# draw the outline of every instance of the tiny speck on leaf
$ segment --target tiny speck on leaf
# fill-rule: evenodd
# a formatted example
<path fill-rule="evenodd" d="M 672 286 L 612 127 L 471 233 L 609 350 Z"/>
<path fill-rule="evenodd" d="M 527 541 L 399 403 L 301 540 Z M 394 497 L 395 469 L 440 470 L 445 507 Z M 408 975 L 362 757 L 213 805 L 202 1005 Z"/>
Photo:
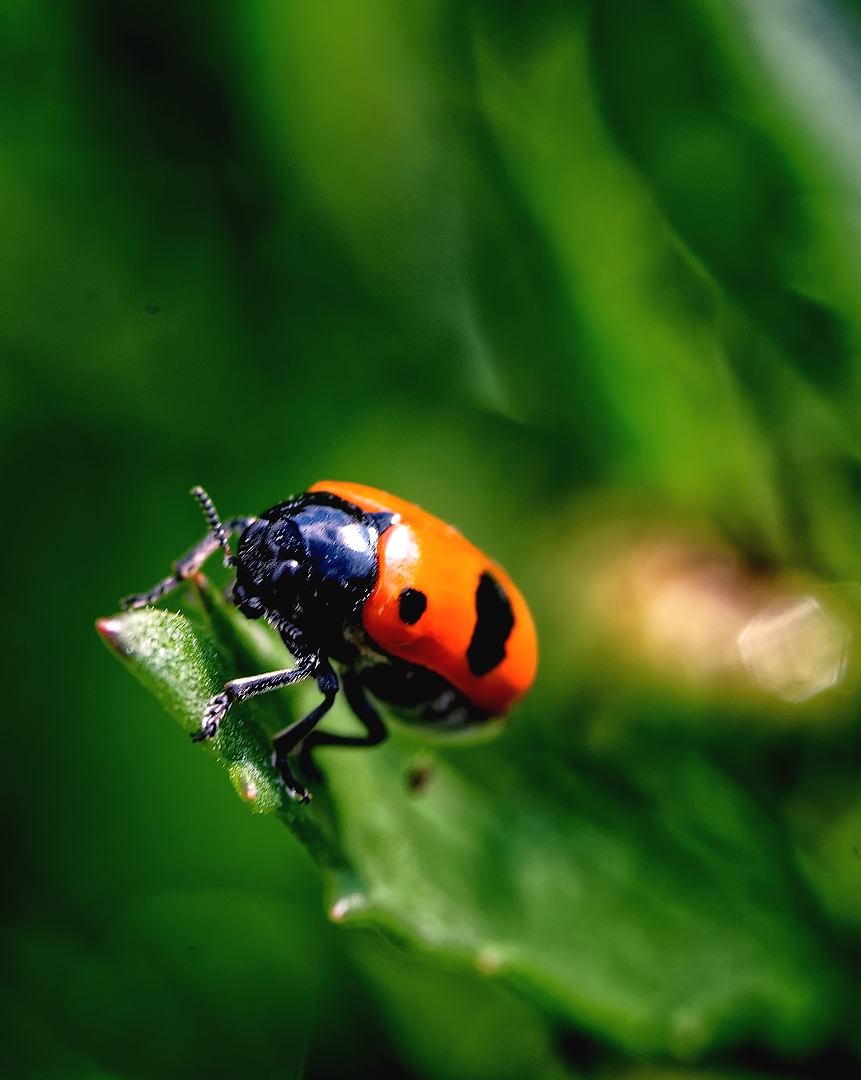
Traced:
<path fill-rule="evenodd" d="M 859 853 L 859 849 L 856 845 L 852 845 L 852 850 L 855 856 L 860 860 L 861 860 L 861 853 Z"/>
<path fill-rule="evenodd" d="M 160 309 L 158 305 L 146 304 L 145 309 L 146 313 L 150 315 L 154 315 L 158 314 Z"/>
<path fill-rule="evenodd" d="M 420 762 L 415 764 L 407 771 L 406 778 L 406 785 L 408 790 L 415 795 L 420 794 L 426 790 L 433 777 L 433 766 L 428 762 Z"/>

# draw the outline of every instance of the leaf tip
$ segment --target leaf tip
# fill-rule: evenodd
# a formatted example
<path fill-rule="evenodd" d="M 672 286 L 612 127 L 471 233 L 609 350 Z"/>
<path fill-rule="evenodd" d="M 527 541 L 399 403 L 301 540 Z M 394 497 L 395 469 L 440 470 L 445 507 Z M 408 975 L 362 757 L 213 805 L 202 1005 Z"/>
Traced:
<path fill-rule="evenodd" d="M 121 618 L 117 616 L 98 618 L 95 622 L 96 629 L 100 636 L 107 646 L 119 652 L 123 652 L 120 643 L 120 636 L 122 627 Z"/>
<path fill-rule="evenodd" d="M 329 909 L 329 917 L 333 922 L 340 923 L 357 914 L 368 906 L 367 896 L 360 892 L 351 892 L 336 899 Z"/>

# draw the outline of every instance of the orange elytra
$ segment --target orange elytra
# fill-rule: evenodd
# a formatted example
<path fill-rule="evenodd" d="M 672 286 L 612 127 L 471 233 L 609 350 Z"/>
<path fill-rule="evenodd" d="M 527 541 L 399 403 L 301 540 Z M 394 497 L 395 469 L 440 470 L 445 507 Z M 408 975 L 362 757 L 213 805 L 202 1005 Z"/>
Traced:
<path fill-rule="evenodd" d="M 506 572 L 451 526 L 413 504 L 371 486 L 322 480 L 308 490 L 330 492 L 370 513 L 390 512 L 399 518 L 381 535 L 378 545 L 378 576 L 373 591 L 363 607 L 362 620 L 370 638 L 395 657 L 427 668 L 446 679 L 478 707 L 493 716 L 504 715 L 527 692 L 534 680 L 537 664 L 537 642 L 533 620 L 525 600 Z M 514 621 L 503 644 L 504 656 L 489 670 L 477 675 L 470 668 L 468 653 L 477 625 L 476 596 L 484 574 L 491 576 L 507 597 Z M 415 625 L 406 624 L 399 616 L 400 595 L 411 588 L 427 597 L 427 608 Z"/>

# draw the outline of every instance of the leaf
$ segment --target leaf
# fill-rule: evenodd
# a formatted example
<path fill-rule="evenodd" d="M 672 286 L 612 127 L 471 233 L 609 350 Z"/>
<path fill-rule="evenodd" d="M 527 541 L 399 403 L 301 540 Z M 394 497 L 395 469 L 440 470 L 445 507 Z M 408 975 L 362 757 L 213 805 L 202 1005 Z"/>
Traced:
<path fill-rule="evenodd" d="M 150 608 L 98 620 L 96 626 L 104 641 L 191 735 L 199 730 L 201 716 L 210 697 L 221 690 L 227 677 L 222 657 L 211 635 L 181 614 Z M 325 800 L 317 800 L 313 807 L 305 807 L 288 797 L 272 759 L 271 731 L 262 727 L 261 716 L 276 717 L 275 730 L 285 725 L 278 723 L 277 699 L 262 706 L 257 702 L 234 704 L 214 739 L 204 744 L 226 768 L 237 794 L 257 813 L 274 813 L 292 828 L 320 864 L 335 869 L 343 868 L 343 859 L 338 848 Z M 247 645 L 238 633 L 230 634 L 228 652 L 234 659 L 247 656 Z M 221 609 L 206 586 L 199 591 L 207 597 L 206 609 L 217 613 Z M 289 658 L 285 653 L 282 666 L 289 666 Z"/>
<path fill-rule="evenodd" d="M 430 952 L 447 955 L 520 987 L 577 1025 L 632 1052 L 696 1056 L 713 1044 L 750 1036 L 789 1050 L 814 1040 L 828 1025 L 835 984 L 813 937 L 796 912 L 786 871 L 769 849 L 769 837 L 742 794 L 698 758 L 669 760 L 654 780 L 664 788 L 663 806 L 627 806 L 599 783 L 541 758 L 531 783 L 499 760 L 499 750 L 486 749 L 480 782 L 438 757 L 427 790 L 410 800 L 405 779 L 416 758 L 415 746 L 401 735 L 376 754 L 349 761 L 343 753 L 326 755 L 326 769 L 340 813 L 344 846 L 366 888 L 362 904 L 354 903 L 347 917 L 379 925 Z M 709 836 L 697 799 L 730 802 L 729 813 L 753 818 L 754 832 L 733 836 L 728 827 Z"/>
<path fill-rule="evenodd" d="M 276 694 L 258 700 L 259 713 L 234 707 L 212 747 L 242 796 L 258 811 L 275 813 L 302 838 L 329 876 L 332 919 L 376 928 L 421 952 L 521 990 L 550 1013 L 630 1052 L 693 1058 L 716 1044 L 753 1037 L 790 1052 L 816 1043 L 834 1022 L 838 989 L 831 968 L 795 896 L 796 886 L 773 832 L 742 791 L 693 749 L 665 747 L 634 755 L 615 776 L 541 752 L 513 754 L 509 737 L 482 747 L 445 752 L 393 723 L 390 741 L 373 751 L 331 748 L 316 752 L 327 783 L 316 783 L 309 808 L 289 802 L 272 767 L 267 731 L 277 721 Z M 207 632 L 180 615 L 147 609 L 101 621 L 99 629 L 117 653 L 191 731 L 222 676 L 218 652 Z M 203 583 L 201 597 L 227 654 L 254 653 L 244 623 Z M 354 722 L 341 702 L 333 712 L 336 726 Z"/>
<path fill-rule="evenodd" d="M 445 1080 L 477 1080 L 514 1078 L 522 1080 L 571 1080 L 572 1074 L 556 1060 L 550 1027 L 516 995 L 477 972 L 456 972 L 419 961 L 380 939 L 379 935 L 355 934 L 352 950 L 372 979 L 373 990 L 389 1016 L 396 1044 L 402 1057 L 418 1074 Z"/>

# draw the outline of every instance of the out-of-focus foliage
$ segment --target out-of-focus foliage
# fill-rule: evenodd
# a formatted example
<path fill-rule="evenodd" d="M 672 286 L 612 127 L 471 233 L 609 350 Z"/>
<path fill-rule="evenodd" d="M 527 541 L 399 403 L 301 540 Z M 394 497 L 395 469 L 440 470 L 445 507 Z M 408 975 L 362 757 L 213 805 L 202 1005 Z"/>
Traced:
<path fill-rule="evenodd" d="M 149 0 L 7 1 L 0 14 L 0 435 L 7 544 L 4 633 L 2 1073 L 19 1078 L 407 1075 L 412 1077 L 854 1075 L 858 1069 L 861 834 L 859 727 L 861 276 L 857 206 L 861 187 L 861 10 L 849 0 L 678 0 L 346 2 Z M 325 778 L 307 815 L 250 814 L 221 771 L 105 654 L 91 628 L 126 593 L 153 584 L 202 530 L 188 487 L 202 482 L 225 515 L 256 512 L 326 476 L 392 489 L 455 524 L 509 569 L 534 607 L 543 652 L 539 681 L 498 742 L 469 748 L 430 746 L 400 731 L 378 751 L 320 753 Z M 133 651 L 165 634 L 162 666 L 147 676 L 182 719 L 224 674 L 271 658 L 206 595 L 207 605 L 155 620 Z M 277 799 L 262 734 L 309 703 L 301 688 L 260 703 L 220 749 L 238 790 Z M 431 773 L 426 790 L 410 795 L 403 776 L 416 763 Z"/>
<path fill-rule="evenodd" d="M 285 722 L 260 700 L 230 713 L 213 744 L 239 792 L 259 813 L 276 812 L 291 825 L 331 876 L 331 917 L 387 931 L 438 958 L 467 964 L 542 997 L 564 1018 L 632 1052 L 692 1055 L 733 1036 L 755 1034 L 782 1048 L 796 1050 L 830 1028 L 836 1003 L 834 979 L 803 920 L 771 831 L 744 795 L 690 749 L 644 753 L 626 764 L 628 790 L 614 795 L 574 760 L 560 768 L 548 754 L 502 744 L 448 759 L 397 730 L 377 754 L 321 753 L 338 827 L 317 800 L 306 809 L 280 793 L 265 732 L 275 733 Z M 100 623 L 105 639 L 193 733 L 209 697 L 224 683 L 208 635 L 228 644 L 244 629 L 242 616 L 197 628 L 180 614 L 138 610 Z M 652 813 L 644 822 L 635 811 L 639 801 L 650 801 Z M 203 610 L 212 609 L 214 599 L 205 588 Z M 250 670 L 268 667 L 264 652 Z"/>

